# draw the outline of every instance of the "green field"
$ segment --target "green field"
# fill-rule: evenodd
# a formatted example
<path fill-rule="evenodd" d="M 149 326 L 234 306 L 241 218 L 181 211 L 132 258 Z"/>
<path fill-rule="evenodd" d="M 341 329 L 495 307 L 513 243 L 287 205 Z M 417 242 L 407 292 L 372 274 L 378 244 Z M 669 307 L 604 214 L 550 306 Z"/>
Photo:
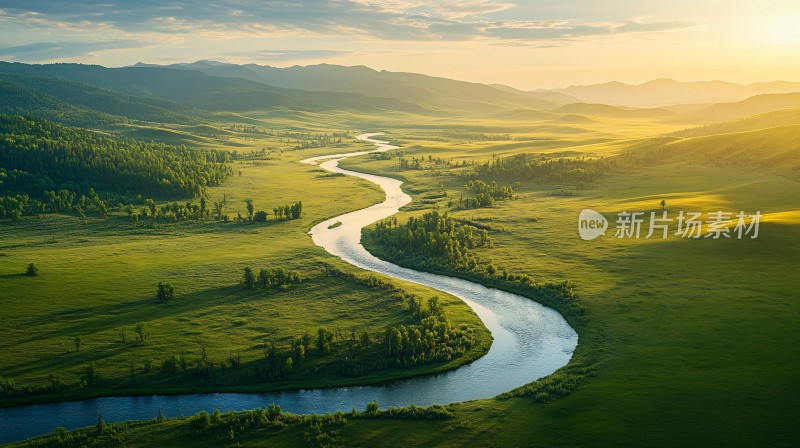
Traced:
<path fill-rule="evenodd" d="M 297 163 L 297 159 L 341 149 L 325 148 L 284 153 L 236 163 L 234 178 L 209 192 L 209 203 L 226 197 L 228 215 L 246 214 L 244 198 L 252 198 L 256 209 L 265 208 L 272 218 L 272 206 L 304 201 L 303 219 L 287 221 L 271 220 L 264 224 L 208 221 L 169 224 L 131 223 L 122 212 L 103 219 L 48 214 L 5 224 L 0 244 L 0 279 L 4 293 L 0 360 L 5 378 L 12 378 L 18 386 L 47 386 L 53 376 L 67 387 L 60 393 L 34 394 L 2 398 L 2 405 L 114 394 L 163 393 L 216 390 L 266 390 L 380 382 L 455 367 L 487 351 L 490 336 L 473 312 L 460 300 L 417 285 L 394 282 L 405 291 L 424 297 L 441 295 L 449 318 L 457 325 L 464 323 L 478 331 L 480 342 L 468 356 L 449 362 L 404 369 L 391 369 L 353 377 L 318 370 L 322 365 L 345 356 L 336 351 L 308 362 L 280 381 L 256 382 L 245 379 L 252 365 L 265 358 L 265 346 L 275 342 L 279 350 L 288 350 L 292 339 L 308 333 L 315 339 L 319 327 L 337 333 L 337 339 L 348 339 L 352 330 L 370 332 L 375 345 L 367 357 L 377 357 L 383 328 L 412 323 L 404 300 L 341 277 L 326 277 L 323 265 L 327 263 L 346 271 L 354 271 L 316 246 L 305 233 L 318 221 L 381 201 L 382 193 L 371 183 L 331 176 L 316 167 Z M 190 366 L 196 362 L 203 346 L 211 360 L 223 369 L 231 356 L 241 357 L 242 367 L 221 372 L 212 384 L 200 384 L 188 374 L 186 380 L 158 374 L 163 360 L 183 354 Z M 246 290 L 240 283 L 244 266 L 256 269 L 282 267 L 301 272 L 303 283 L 279 290 Z M 177 291 L 175 299 L 167 303 L 155 302 L 156 284 L 161 281 L 171 282 Z M 90 362 L 101 376 L 98 384 L 84 388 L 75 388 Z M 135 326 L 142 321 L 151 335 L 146 344 L 138 344 Z M 39 270 L 37 277 L 22 276 L 28 263 L 35 263 Z M 75 338 L 80 337 L 83 345 L 76 349 Z"/>
<path fill-rule="evenodd" d="M 479 344 L 462 358 L 405 369 L 384 369 L 349 378 L 322 367 L 346 355 L 343 349 L 312 357 L 281 380 L 258 382 L 241 380 L 265 355 L 265 346 L 273 342 L 286 350 L 293 339 L 322 327 L 337 333 L 368 331 L 376 342 L 384 328 L 413 322 L 403 301 L 347 277 L 325 276 L 324 264 L 364 276 L 314 245 L 306 232 L 324 219 L 380 202 L 384 196 L 374 185 L 299 163 L 305 157 L 371 148 L 352 138 L 360 132 L 382 131 L 401 148 L 385 157 L 363 156 L 341 162 L 344 168 L 400 178 L 414 200 L 397 215 L 399 223 L 433 210 L 489 228 L 495 246 L 473 249 L 480 257 L 513 274 L 527 274 L 540 282 L 572 281 L 587 316 L 574 322 L 580 340 L 572 362 L 564 369 L 593 366 L 571 394 L 544 402 L 520 391 L 499 397 L 448 406 L 443 416 L 368 414 L 252 420 L 250 414 L 230 414 L 199 431 L 189 419 L 114 424 L 98 437 L 93 428 L 72 432 L 72 443 L 56 435 L 15 445 L 136 446 L 472 446 L 792 446 L 800 435 L 800 350 L 800 303 L 796 300 L 800 285 L 800 123 L 798 109 L 731 113 L 733 105 L 713 117 L 576 104 L 548 111 L 506 107 L 483 112 L 474 109 L 423 114 L 385 110 L 244 110 L 216 112 L 202 123 L 129 122 L 103 131 L 142 139 L 237 151 L 233 178 L 208 190 L 208 202 L 226 200 L 228 216 L 246 215 L 245 198 L 271 214 L 266 223 L 205 220 L 168 224 L 132 222 L 118 209 L 105 219 L 51 213 L 0 222 L 0 333 L 0 374 L 18 385 L 45 386 L 55 378 L 68 386 L 61 392 L 0 397 L 0 406 L 97 396 L 208 391 L 255 391 L 373 383 L 454 368 L 486 352 L 491 336 L 463 302 L 421 286 L 383 279 L 422 297 L 441 296 L 449 319 L 478 331 Z M 463 209 L 458 204 L 476 194 L 465 189 L 466 179 L 481 165 L 524 153 L 542 160 L 602 160 L 608 168 L 587 183 L 500 179 L 513 187 L 512 199 L 496 200 L 491 207 Z M 614 238 L 615 219 L 620 211 L 662 212 L 661 201 L 671 218 L 682 212 L 762 213 L 758 238 L 683 239 L 671 233 L 668 238 Z M 214 381 L 181 380 L 162 373 L 161 362 L 182 351 L 194 363 L 203 347 L 220 368 L 232 356 L 241 356 L 244 369 L 219 370 Z M 239 283 L 244 268 L 282 267 L 300 272 L 303 283 L 273 290 L 246 289 Z M 592 241 L 580 240 L 576 227 L 579 211 L 589 208 L 602 213 L 611 223 L 606 235 Z M 302 220 L 272 220 L 272 207 L 303 201 Z M 163 280 L 173 283 L 177 296 L 167 304 L 155 302 L 156 285 Z M 100 381 L 86 387 L 77 386 L 90 363 L 99 371 Z M 150 339 L 136 344 L 134 327 L 146 322 Z M 320 134 L 347 135 L 338 143 L 321 143 Z M 23 275 L 29 262 L 40 268 L 37 277 Z M 418 163 L 418 169 L 401 168 L 401 160 Z M 367 240 L 367 246 L 380 255 L 382 249 Z M 379 357 L 377 346 L 364 356 Z"/>

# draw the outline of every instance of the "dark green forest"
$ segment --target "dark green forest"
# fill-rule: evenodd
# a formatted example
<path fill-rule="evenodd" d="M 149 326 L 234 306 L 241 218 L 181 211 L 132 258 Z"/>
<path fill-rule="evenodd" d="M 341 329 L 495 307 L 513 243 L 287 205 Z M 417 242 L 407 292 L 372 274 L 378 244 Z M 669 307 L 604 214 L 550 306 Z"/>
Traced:
<path fill-rule="evenodd" d="M 35 214 L 47 211 L 58 212 L 72 210 L 76 205 L 84 209 L 94 207 L 102 209 L 100 196 L 123 198 L 139 198 L 143 195 L 160 198 L 194 197 L 203 195 L 206 187 L 220 184 L 233 173 L 230 154 L 224 151 L 199 149 L 110 137 L 97 132 L 65 126 L 40 118 L 0 115 L 0 195 L 3 199 L 0 217 L 18 218 L 22 214 Z"/>

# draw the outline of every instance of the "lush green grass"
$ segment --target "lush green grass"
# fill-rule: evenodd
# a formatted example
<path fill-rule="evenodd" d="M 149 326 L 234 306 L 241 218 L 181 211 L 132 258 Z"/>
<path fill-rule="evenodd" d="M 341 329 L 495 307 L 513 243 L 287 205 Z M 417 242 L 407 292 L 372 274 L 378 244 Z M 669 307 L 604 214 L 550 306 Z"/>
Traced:
<path fill-rule="evenodd" d="M 474 407 L 498 406 L 504 412 L 470 428 L 459 428 L 434 439 L 454 446 L 482 440 L 481 432 L 490 431 L 497 446 L 522 443 L 550 445 L 609 445 L 618 443 L 657 444 L 786 445 L 797 436 L 800 390 L 793 378 L 800 365 L 797 328 L 800 306 L 794 299 L 800 287 L 800 278 L 793 274 L 800 266 L 800 226 L 796 210 L 800 184 L 769 171 L 684 163 L 692 160 L 688 141 L 683 147 L 684 162 L 619 170 L 588 190 L 578 191 L 572 186 L 539 186 L 522 183 L 518 200 L 502 202 L 492 208 L 452 212 L 454 216 L 482 219 L 502 231 L 493 232 L 496 247 L 483 253 L 513 272 L 525 272 L 543 280 L 573 279 L 590 316 L 588 330 L 581 335 L 577 355 L 589 357 L 598 366 L 597 377 L 569 397 L 547 405 L 536 405 L 520 398 L 457 407 L 459 419 L 468 419 Z M 620 210 L 655 211 L 663 197 L 673 217 L 680 211 L 760 211 L 766 215 L 757 240 L 682 240 L 673 236 L 666 240 L 632 240 L 612 238 L 614 221 L 606 237 L 590 242 L 579 240 L 576 229 L 577 214 L 584 208 L 599 210 L 612 220 Z M 426 171 L 405 171 L 401 173 L 416 191 L 435 191 L 442 181 L 451 196 L 459 194 L 459 182 L 444 176 L 434 178 Z M 383 430 L 355 425 L 342 430 L 356 438 L 403 433 L 404 422 Z M 391 161 L 346 161 L 345 166 L 391 174 Z M 551 193 L 566 188 L 578 192 L 574 197 L 555 196 Z"/>
<path fill-rule="evenodd" d="M 642 164 L 620 168 L 583 191 L 572 185 L 520 185 L 517 200 L 498 202 L 493 208 L 453 211 L 453 215 L 491 224 L 495 246 L 480 253 L 511 272 L 527 273 L 541 280 L 572 279 L 588 313 L 588 324 L 582 329 L 575 360 L 595 364 L 597 374 L 567 397 L 541 405 L 530 398 L 489 399 L 455 405 L 452 418 L 443 421 L 391 420 L 353 420 L 337 429 L 345 446 L 792 446 L 800 434 L 800 387 L 795 378 L 800 368 L 799 304 L 795 299 L 800 287 L 800 245 L 800 184 L 783 175 L 793 167 L 777 159 L 757 170 L 735 163 L 716 164 L 696 154 L 725 153 L 718 145 L 736 145 L 735 137 L 686 139 L 674 144 L 675 152 Z M 603 142 L 595 134 L 581 140 L 567 135 L 563 141 L 519 143 L 522 131 L 503 141 L 475 141 L 447 134 L 445 128 L 398 129 L 389 136 L 405 144 L 406 158 L 421 155 L 479 162 L 522 151 L 548 153 L 569 150 L 596 156 L 616 156 L 645 136 L 674 130 L 674 125 L 636 121 L 627 135 L 621 121 L 599 119 L 587 124 L 610 134 Z M 678 211 L 760 211 L 765 214 L 758 240 L 682 240 L 673 236 L 666 240 L 613 239 L 613 220 L 618 211 L 657 211 L 663 198 L 673 218 Z M 365 157 L 344 162 L 345 167 L 404 178 L 416 199 L 397 219 L 437 206 L 445 210 L 449 198 L 434 198 L 443 186 L 452 199 L 463 193 L 463 181 L 448 174 L 447 169 L 395 172 L 396 160 L 380 161 Z M 131 446 L 167 445 L 226 446 L 232 442 L 216 432 L 196 433 L 184 419 L 126 430 L 126 442 Z M 243 430 L 234 440 L 242 446 L 295 446 L 305 443 L 306 425 Z M 579 240 L 575 223 L 582 208 L 592 208 L 613 219 L 607 235 L 591 242 Z M 780 153 L 798 134 L 785 128 L 758 138 L 773 145 L 758 148 L 762 154 Z M 218 252 L 216 256 L 234 268 L 242 264 Z M 23 271 L 27 257 L 17 256 L 18 272 Z M 288 261 L 296 246 L 278 254 Z M 250 253 L 243 241 L 233 253 Z M 228 272 L 211 275 L 222 285 Z M 316 182 L 346 182 L 341 178 L 324 178 Z M 575 193 L 575 197 L 557 195 L 562 189 Z M 292 201 L 295 196 L 283 196 L 278 203 Z M 248 182 L 246 173 L 234 182 Z M 139 294 L 152 294 L 148 285 Z M 476 121 L 475 126 L 498 124 Z M 279 226 L 306 226 L 306 222 Z M 14 282 L 40 279 L 13 278 Z M 42 263 L 42 278 L 49 274 Z M 318 196 L 330 193 L 320 188 Z"/>
<path fill-rule="evenodd" d="M 314 339 L 319 326 L 348 335 L 353 327 L 371 332 L 376 345 L 369 356 L 378 356 L 378 335 L 386 326 L 412 323 L 404 303 L 382 291 L 365 287 L 346 279 L 324 276 L 321 263 L 332 263 L 342 269 L 350 268 L 314 245 L 306 232 L 320 220 L 381 201 L 383 194 L 376 186 L 362 180 L 329 176 L 314 166 L 297 163 L 298 159 L 314 154 L 334 152 L 339 148 L 320 148 L 306 151 L 272 152 L 266 160 L 248 160 L 236 163 L 236 175 L 222 186 L 211 189 L 209 204 L 226 197 L 228 215 L 246 214 L 244 199 L 253 198 L 256 210 L 267 209 L 271 218 L 266 224 L 201 222 L 162 225 L 132 224 L 120 213 L 105 220 L 58 215 L 45 215 L 2 224 L 4 231 L 0 237 L 0 283 L 4 313 L 0 325 L 0 375 L 23 385 L 46 385 L 52 374 L 68 385 L 77 384 L 85 366 L 93 362 L 101 377 L 100 385 L 61 393 L 2 399 L 2 404 L 113 394 L 183 392 L 195 390 L 261 390 L 377 382 L 449 368 L 478 357 L 488 349 L 490 336 L 473 312 L 459 300 L 424 287 L 397 282 L 405 291 L 427 297 L 438 293 L 447 304 L 448 317 L 456 323 L 465 323 L 479 331 L 480 345 L 461 360 L 409 369 L 373 372 L 356 379 L 313 370 L 342 354 L 336 352 L 319 358 L 309 354 L 309 362 L 282 381 L 239 385 L 239 378 L 249 372 L 251 364 L 264 358 L 264 343 L 275 341 L 280 350 L 289 350 L 290 340 L 308 332 Z M 230 370 L 210 385 L 201 388 L 195 380 L 177 381 L 175 376 L 144 372 L 145 361 L 152 360 L 156 366 L 174 354 L 184 353 L 191 367 L 203 346 L 217 367 L 231 355 L 241 354 L 241 372 Z M 244 267 L 281 267 L 300 271 L 305 282 L 280 291 L 246 290 L 238 284 Z M 304 214 L 300 220 L 274 221 L 272 207 L 303 200 Z M 155 304 L 156 284 L 168 280 L 177 289 L 174 301 Z M 134 326 L 145 321 L 151 335 L 148 344 L 136 344 Z M 40 269 L 37 277 L 19 276 L 32 261 Z M 255 148 L 272 143 L 267 139 L 248 143 Z M 77 351 L 73 339 L 80 335 L 83 345 Z M 136 373 L 135 384 L 130 379 L 131 363 Z M 122 342 L 120 331 L 125 329 L 127 342 Z"/>

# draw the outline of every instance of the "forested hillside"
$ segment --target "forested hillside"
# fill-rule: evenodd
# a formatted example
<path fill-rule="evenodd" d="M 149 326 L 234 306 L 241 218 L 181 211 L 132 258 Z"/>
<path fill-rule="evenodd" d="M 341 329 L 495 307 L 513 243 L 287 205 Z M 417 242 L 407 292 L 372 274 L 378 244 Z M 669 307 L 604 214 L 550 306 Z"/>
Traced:
<path fill-rule="evenodd" d="M 140 97 L 128 95 L 83 83 L 50 76 L 42 76 L 19 73 L 3 72 L 4 65 L 0 64 L 2 75 L 0 82 L 0 113 L 13 114 L 34 114 L 66 124 L 87 127 L 106 126 L 135 120 L 140 121 L 190 124 L 199 122 L 201 117 L 209 116 L 209 112 L 180 105 L 166 100 Z"/>
<path fill-rule="evenodd" d="M 15 204 L 5 204 L 23 214 L 44 211 L 48 206 L 53 212 L 71 208 L 51 203 L 25 205 L 29 198 L 51 198 L 58 196 L 71 203 L 77 197 L 106 193 L 122 196 L 146 195 L 163 198 L 191 197 L 201 195 L 206 186 L 218 185 L 232 174 L 230 155 L 223 151 L 203 150 L 171 145 L 114 138 L 83 129 L 68 127 L 43 119 L 18 116 L 0 115 L 0 196 L 17 198 Z"/>

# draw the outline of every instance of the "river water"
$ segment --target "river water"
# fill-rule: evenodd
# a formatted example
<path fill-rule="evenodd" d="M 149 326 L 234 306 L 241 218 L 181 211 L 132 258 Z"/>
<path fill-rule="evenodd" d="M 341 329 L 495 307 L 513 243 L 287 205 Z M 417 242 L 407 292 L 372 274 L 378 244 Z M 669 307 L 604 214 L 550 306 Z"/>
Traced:
<path fill-rule="evenodd" d="M 379 133 L 359 135 L 359 139 L 376 144 L 376 150 L 316 157 L 304 160 L 327 170 L 361 178 L 378 184 L 386 193 L 386 199 L 381 203 L 327 220 L 313 227 L 309 233 L 315 243 L 330 253 L 358 267 L 434 288 L 459 297 L 473 309 L 491 332 L 494 340 L 488 353 L 472 363 L 445 373 L 396 381 L 385 385 L 303 390 L 266 393 L 212 393 L 160 396 L 126 396 L 24 406 L 0 409 L 0 443 L 19 440 L 50 432 L 59 425 L 71 429 L 95 424 L 100 412 L 106 422 L 152 419 L 160 411 L 167 416 L 190 416 L 202 410 L 238 411 L 278 404 L 286 411 L 297 413 L 324 413 L 365 407 L 368 401 L 377 400 L 382 408 L 392 406 L 444 404 L 492 397 L 550 374 L 568 362 L 577 344 L 578 336 L 560 314 L 529 299 L 468 281 L 404 268 L 374 257 L 360 245 L 361 229 L 365 226 L 394 214 L 412 199 L 400 189 L 400 180 L 341 169 L 337 164 L 342 159 L 371 152 L 387 151 L 398 148 L 375 138 Z M 340 226 L 328 229 L 335 222 L 342 222 Z"/>

